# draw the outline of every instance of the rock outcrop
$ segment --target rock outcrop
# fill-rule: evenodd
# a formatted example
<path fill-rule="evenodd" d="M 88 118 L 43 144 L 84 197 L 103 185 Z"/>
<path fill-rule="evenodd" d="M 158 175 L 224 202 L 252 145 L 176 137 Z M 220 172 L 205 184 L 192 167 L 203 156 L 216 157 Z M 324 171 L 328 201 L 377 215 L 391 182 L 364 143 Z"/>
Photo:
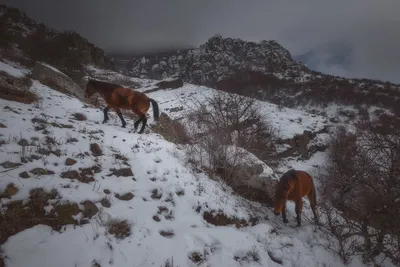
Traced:
<path fill-rule="evenodd" d="M 103 68 L 111 69 L 115 68 L 113 58 L 109 56 L 100 48 L 94 45 L 77 33 L 73 31 L 66 31 L 60 32 L 47 26 L 42 23 L 38 23 L 16 8 L 0 5 L 0 56 L 9 58 L 29 66 L 30 67 L 37 61 L 45 62 L 59 69 L 77 82 L 83 74 L 83 65 L 92 65 Z"/>
<path fill-rule="evenodd" d="M 76 84 L 72 79 L 65 74 L 53 67 L 42 62 L 37 61 L 34 66 L 32 73 L 32 77 L 37 80 L 46 85 L 62 93 L 77 97 L 79 99 L 84 99 L 84 94 L 83 89 Z"/>
<path fill-rule="evenodd" d="M 247 42 L 243 40 L 218 36 L 214 36 L 198 48 L 133 57 L 125 70 L 132 76 L 144 78 L 159 79 L 175 76 L 180 78 L 185 82 L 208 86 L 221 90 L 233 93 L 237 93 L 289 107 L 297 107 L 302 106 L 309 111 L 316 110 L 314 106 L 325 106 L 331 104 L 351 105 L 359 108 L 360 113 L 362 105 L 368 106 L 373 105 L 385 109 L 389 109 L 398 116 L 400 116 L 400 86 L 389 82 L 367 79 L 349 79 L 325 74 L 310 70 L 303 64 L 294 60 L 289 52 L 274 40 L 257 42 Z"/>

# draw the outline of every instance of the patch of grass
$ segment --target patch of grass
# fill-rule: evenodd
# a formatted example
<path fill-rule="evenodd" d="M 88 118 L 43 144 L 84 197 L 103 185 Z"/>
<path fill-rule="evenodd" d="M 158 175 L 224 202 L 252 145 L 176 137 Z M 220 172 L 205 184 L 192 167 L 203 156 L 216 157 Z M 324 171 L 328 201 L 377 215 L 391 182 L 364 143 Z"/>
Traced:
<path fill-rule="evenodd" d="M 32 80 L 27 76 L 21 78 L 17 78 L 8 74 L 4 72 L 0 72 L 0 98 L 5 100 L 18 102 L 26 104 L 31 104 L 37 101 L 38 97 L 33 93 L 28 90 L 32 84 Z"/>
<path fill-rule="evenodd" d="M 87 119 L 86 115 L 85 115 L 82 113 L 74 113 L 71 115 L 73 119 L 80 121 L 86 121 Z"/>
<path fill-rule="evenodd" d="M 220 211 L 216 213 L 215 212 L 211 212 L 205 211 L 203 214 L 203 219 L 209 223 L 218 226 L 235 225 L 236 228 L 238 228 L 257 225 L 255 224 L 259 223 L 257 218 L 252 218 L 248 221 L 234 217 L 228 217 L 223 213 Z"/>
<path fill-rule="evenodd" d="M 128 222 L 127 220 L 121 220 L 113 219 L 115 220 L 110 220 L 107 224 L 107 229 L 109 233 L 113 235 L 117 238 L 120 239 L 124 239 L 130 236 L 131 234 L 131 226 Z"/>
<path fill-rule="evenodd" d="M 256 247 L 253 247 L 252 250 L 250 250 L 246 252 L 238 253 L 234 256 L 234 260 L 239 262 L 242 265 L 243 262 L 246 262 L 248 264 L 252 262 L 255 262 L 260 263 L 261 259 L 259 253 L 256 249 Z"/>
<path fill-rule="evenodd" d="M 26 203 L 20 200 L 16 201 L 13 201 L 6 205 L 6 211 L 0 214 L 0 221 L 2 222 L 0 225 L 0 244 L 2 244 L 10 237 L 24 230 L 40 224 L 47 225 L 57 231 L 61 230 L 63 226 L 70 224 L 79 224 L 72 216 L 76 215 L 81 211 L 76 203 L 72 203 L 60 204 L 56 201 L 59 199 L 58 191 L 54 190 L 47 192 L 40 188 L 38 188 L 31 190 L 29 201 Z M 53 208 L 48 214 L 44 208 L 49 205 L 48 200 L 55 200 L 57 203 L 53 203 Z"/>

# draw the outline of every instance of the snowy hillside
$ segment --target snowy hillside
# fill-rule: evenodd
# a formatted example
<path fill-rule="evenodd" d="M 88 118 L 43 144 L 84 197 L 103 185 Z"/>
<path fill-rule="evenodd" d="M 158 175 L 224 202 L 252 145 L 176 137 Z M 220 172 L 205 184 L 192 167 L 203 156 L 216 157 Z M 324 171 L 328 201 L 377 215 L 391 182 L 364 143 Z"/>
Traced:
<path fill-rule="evenodd" d="M 303 226 L 295 229 L 294 203 L 288 203 L 289 224 L 285 226 L 280 218 L 275 217 L 270 209 L 237 196 L 225 185 L 209 178 L 205 173 L 192 170 L 184 155 L 185 147 L 168 142 L 150 130 L 141 135 L 128 132 L 133 120 L 127 119 L 128 127 L 123 129 L 114 113 L 108 124 L 101 124 L 103 117 L 101 110 L 87 105 L 34 81 L 30 90 L 41 98 L 36 104 L 24 104 L 0 99 L 0 183 L 2 220 L 0 229 L 1 255 L 6 267 L 27 266 L 43 267 L 62 266 L 282 266 L 344 266 L 333 252 L 327 248 L 329 243 L 312 222 L 308 202 L 305 202 Z M 311 128 L 317 129 L 323 126 L 323 118 L 287 109 L 279 111 L 275 105 L 266 104 L 262 107 L 284 134 L 290 135 Z M 187 84 L 184 88 L 176 90 L 156 91 L 148 94 L 160 103 L 161 112 L 180 105 L 183 96 L 199 95 L 212 89 Z M 22 71 L 2 63 L 1 70 L 16 76 L 24 75 Z M 350 266 L 363 266 L 357 258 Z M 179 113 L 167 112 L 172 116 L 179 117 Z M 296 118 L 301 118 L 302 123 L 297 123 Z M 154 123 L 150 115 L 149 124 Z"/>

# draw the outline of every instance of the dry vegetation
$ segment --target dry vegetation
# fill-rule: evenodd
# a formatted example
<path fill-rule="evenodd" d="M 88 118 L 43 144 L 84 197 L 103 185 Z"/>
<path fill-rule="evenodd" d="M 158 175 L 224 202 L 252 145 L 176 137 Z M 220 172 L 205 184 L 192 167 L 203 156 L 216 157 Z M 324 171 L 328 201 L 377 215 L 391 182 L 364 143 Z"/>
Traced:
<path fill-rule="evenodd" d="M 277 138 L 277 132 L 264 120 L 257 107 L 255 100 L 238 95 L 228 95 L 217 91 L 214 96 L 208 97 L 203 102 L 195 101 L 188 115 L 191 131 L 187 133 L 192 141 L 188 154 L 189 162 L 194 163 L 201 168 L 206 170 L 212 175 L 217 175 L 234 188 L 238 188 L 246 184 L 245 180 L 254 175 L 263 173 L 263 167 L 254 158 L 250 157 L 248 152 L 250 152 L 268 165 L 272 166 L 276 165 L 278 159 L 275 145 Z"/>
<path fill-rule="evenodd" d="M 33 103 L 38 100 L 37 96 L 29 90 L 32 84 L 32 81 L 29 76 L 25 76 L 21 78 L 14 77 L 0 70 L 0 98 L 5 100 L 12 101 L 20 102 L 22 103 L 29 104 Z"/>
<path fill-rule="evenodd" d="M 359 125 L 359 128 L 354 134 L 343 128 L 339 128 L 337 133 L 332 139 L 329 152 L 329 159 L 321 175 L 322 182 L 321 193 L 321 210 L 327 221 L 325 227 L 338 240 L 338 245 L 335 249 L 345 262 L 349 262 L 354 256 L 361 255 L 365 261 L 379 266 L 378 257 L 384 255 L 392 260 L 396 264 L 400 264 L 400 129 L 400 123 L 393 120 L 388 123 L 382 120 L 373 122 L 368 120 Z"/>

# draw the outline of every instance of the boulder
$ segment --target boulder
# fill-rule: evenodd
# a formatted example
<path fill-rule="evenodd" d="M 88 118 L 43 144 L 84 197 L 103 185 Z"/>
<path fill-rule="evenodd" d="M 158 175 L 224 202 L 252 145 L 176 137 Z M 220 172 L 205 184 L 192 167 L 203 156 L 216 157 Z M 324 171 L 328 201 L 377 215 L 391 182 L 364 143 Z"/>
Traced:
<path fill-rule="evenodd" d="M 55 90 L 65 94 L 77 97 L 79 99 L 84 99 L 84 92 L 82 88 L 77 84 L 68 76 L 57 69 L 53 67 L 42 62 L 36 61 L 32 71 L 32 77 L 37 80 Z"/>

